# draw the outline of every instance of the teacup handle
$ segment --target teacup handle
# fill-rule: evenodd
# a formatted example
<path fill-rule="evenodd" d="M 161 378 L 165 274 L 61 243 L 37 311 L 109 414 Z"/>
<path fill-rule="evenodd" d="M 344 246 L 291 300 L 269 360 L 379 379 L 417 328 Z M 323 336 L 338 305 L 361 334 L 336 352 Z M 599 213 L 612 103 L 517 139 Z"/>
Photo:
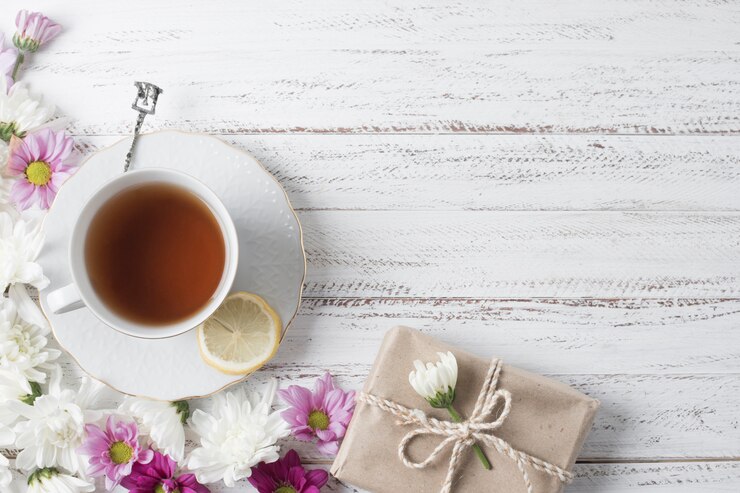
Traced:
<path fill-rule="evenodd" d="M 59 313 L 63 313 L 81 308 L 84 306 L 80 293 L 75 284 L 70 284 L 51 292 L 47 296 L 46 301 L 51 311 L 56 314 Z"/>

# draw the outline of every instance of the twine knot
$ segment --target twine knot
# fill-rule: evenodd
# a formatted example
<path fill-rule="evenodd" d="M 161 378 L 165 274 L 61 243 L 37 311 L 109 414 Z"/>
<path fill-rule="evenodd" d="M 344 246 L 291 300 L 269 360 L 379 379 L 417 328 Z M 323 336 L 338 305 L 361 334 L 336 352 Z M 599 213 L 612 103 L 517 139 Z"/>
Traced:
<path fill-rule="evenodd" d="M 497 388 L 502 366 L 501 360 L 493 358 L 472 414 L 469 419 L 460 423 L 440 420 L 428 416 L 421 410 L 407 408 L 393 401 L 385 399 L 363 392 L 358 395 L 358 400 L 377 407 L 399 418 L 397 424 L 404 426 L 416 426 L 404 436 L 398 446 L 398 456 L 407 468 L 423 469 L 430 465 L 447 446 L 452 445 L 452 452 L 447 473 L 441 489 L 441 493 L 449 493 L 463 452 L 478 442 L 488 446 L 514 461 L 521 474 L 527 493 L 533 493 L 533 489 L 527 468 L 538 470 L 557 478 L 564 483 L 570 483 L 573 478 L 572 473 L 548 462 L 516 449 L 509 443 L 492 433 L 503 425 L 511 410 L 512 397 L 509 391 Z M 437 435 L 443 439 L 428 456 L 420 462 L 415 462 L 409 458 L 407 450 L 410 442 L 419 435 Z M 500 401 L 504 407 L 494 421 L 487 421 Z"/>

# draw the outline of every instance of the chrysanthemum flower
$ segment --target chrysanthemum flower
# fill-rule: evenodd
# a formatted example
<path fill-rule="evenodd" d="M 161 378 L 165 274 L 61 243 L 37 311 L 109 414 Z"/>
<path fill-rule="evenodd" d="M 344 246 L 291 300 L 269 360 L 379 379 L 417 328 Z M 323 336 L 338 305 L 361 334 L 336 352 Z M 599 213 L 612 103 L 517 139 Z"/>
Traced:
<path fill-rule="evenodd" d="M 43 129 L 39 131 L 29 134 L 21 140 L 16 137 L 12 137 L 10 147 L 11 151 L 8 161 L 8 175 L 19 177 L 11 188 L 11 200 L 22 210 L 28 209 L 35 203 L 45 210 L 49 208 L 60 186 L 74 171 L 74 162 L 72 154 L 74 141 L 63 131 L 56 132 L 49 129 Z"/>
<path fill-rule="evenodd" d="M 44 383 L 47 375 L 41 370 L 51 370 L 54 365 L 50 364 L 62 354 L 59 350 L 47 347 L 48 342 L 49 328 L 27 323 L 18 316 L 15 303 L 11 299 L 0 297 L 0 367 L 18 373 L 30 381 Z"/>
<path fill-rule="evenodd" d="M 15 370 L 0 368 L 0 446 L 12 444 L 10 443 L 3 443 L 8 437 L 10 432 L 14 441 L 14 436 L 10 427 L 14 424 L 18 416 L 16 412 L 9 408 L 6 404 L 11 401 L 19 400 L 28 404 L 32 404 L 36 397 L 41 396 L 41 388 L 38 383 L 30 383 L 23 374 Z"/>
<path fill-rule="evenodd" d="M 4 33 L 0 33 L 0 76 L 5 82 L 5 87 L 4 92 L 6 93 L 12 86 L 14 81 L 12 75 L 18 55 L 17 49 L 11 46 L 6 46 Z"/>
<path fill-rule="evenodd" d="M 27 493 L 87 493 L 95 491 L 95 486 L 87 481 L 62 473 L 55 468 L 51 467 L 40 469 L 35 471 L 29 476 Z"/>
<path fill-rule="evenodd" d="M 284 458 L 269 464 L 262 462 L 252 469 L 252 474 L 248 481 L 260 493 L 318 493 L 328 480 L 328 473 L 322 469 L 305 470 L 298 454 L 295 450 L 290 450 Z"/>
<path fill-rule="evenodd" d="M 61 26 L 39 12 L 30 12 L 26 10 L 20 10 L 16 17 L 16 24 L 17 30 L 13 38 L 13 42 L 18 49 L 25 52 L 36 52 L 40 46 L 46 43 L 58 35 L 61 31 Z"/>
<path fill-rule="evenodd" d="M 146 464 L 140 463 L 134 464 L 130 475 L 121 480 L 121 486 L 128 489 L 129 493 L 209 493 L 209 489 L 198 482 L 193 474 L 184 474 L 176 475 L 177 463 L 170 457 L 154 450 L 152 460 Z"/>
<path fill-rule="evenodd" d="M 437 352 L 439 360 L 435 363 L 431 362 L 424 363 L 418 359 L 414 361 L 415 370 L 411 371 L 409 375 L 409 382 L 416 392 L 428 402 L 432 407 L 440 409 L 447 409 L 454 421 L 459 423 L 464 420 L 453 405 L 455 398 L 455 392 L 458 376 L 458 366 L 456 358 L 452 352 L 448 351 L 447 353 Z M 478 444 L 474 444 L 473 449 L 486 470 L 491 470 L 491 464 Z"/>
<path fill-rule="evenodd" d="M 9 467 L 9 459 L 0 453 L 0 485 L 1 491 L 5 491 L 5 488 L 9 486 L 12 481 L 12 474 Z M 15 435 L 13 431 L 2 424 L 0 424 L 0 447 L 10 446 L 13 445 L 15 439 Z"/>
<path fill-rule="evenodd" d="M 409 373 L 409 382 L 416 392 L 426 400 L 435 408 L 446 408 L 450 406 L 454 400 L 455 396 L 455 391 L 458 375 L 458 368 L 457 361 L 454 355 L 449 351 L 445 353 L 438 352 L 439 361 L 435 363 L 429 362 L 426 365 L 419 360 L 414 361 L 415 370 Z"/>
<path fill-rule="evenodd" d="M 277 440 L 290 434 L 288 427 L 277 411 L 272 412 L 272 404 L 275 394 L 277 383 L 273 380 L 266 391 L 261 396 L 256 392 L 248 393 L 242 388 L 235 391 L 218 394 L 214 399 L 210 412 L 196 410 L 191 417 L 191 429 L 199 436 L 200 446 L 193 450 L 188 459 L 188 469 L 194 472 L 201 483 L 210 483 L 223 480 L 226 486 L 233 487 L 236 481 L 251 476 L 251 467 L 261 462 L 273 462 L 279 458 Z"/>
<path fill-rule="evenodd" d="M 8 288 L 10 299 L 14 302 L 18 315 L 24 320 L 29 323 L 45 329 L 46 335 L 48 327 L 47 320 L 40 311 L 39 307 L 30 297 L 25 287 L 28 284 L 38 289 L 42 289 L 49 285 L 49 279 L 43 274 L 43 270 L 36 260 L 44 243 L 44 237 L 40 223 L 31 223 L 19 218 L 13 219 L 18 214 L 6 212 L 0 212 L 0 292 L 4 292 Z"/>
<path fill-rule="evenodd" d="M 79 390 L 61 389 L 61 372 L 57 367 L 51 374 L 48 393 L 36 398 L 32 406 L 18 401 L 12 401 L 6 404 L 20 415 L 20 421 L 13 427 L 16 435 L 15 447 L 21 450 L 16 459 L 16 466 L 25 471 L 31 471 L 37 468 L 59 467 L 72 474 L 84 474 L 87 464 L 77 451 L 84 441 L 85 433 L 85 424 L 97 420 L 100 413 L 90 409 L 96 404 L 102 385 L 83 377 Z"/>
<path fill-rule="evenodd" d="M 138 429 L 134 422 L 119 421 L 115 416 L 109 416 L 104 430 L 93 424 L 85 425 L 86 439 L 78 451 L 89 457 L 89 463 L 88 474 L 93 477 L 105 476 L 106 488 L 110 491 L 120 483 L 122 479 L 130 474 L 135 463 L 147 464 L 153 457 L 153 451 L 141 447 L 138 440 Z"/>
<path fill-rule="evenodd" d="M 299 440 L 308 442 L 317 437 L 317 447 L 320 452 L 326 455 L 334 455 L 338 452 L 340 439 L 344 437 L 355 407 L 355 395 L 353 391 L 346 392 L 334 386 L 331 375 L 327 373 L 316 381 L 313 394 L 308 388 L 293 385 L 284 390 L 279 391 L 280 398 L 287 402 L 291 407 L 281 413 L 284 420 L 291 425 L 293 435 Z"/>
<path fill-rule="evenodd" d="M 54 107 L 43 104 L 42 100 L 32 95 L 24 82 L 18 82 L 13 85 L 8 83 L 5 77 L 0 76 L 0 168 L 5 169 L 10 152 L 9 142 L 13 136 L 21 138 L 29 132 L 37 130 L 43 125 L 50 120 L 54 113 Z"/>
<path fill-rule="evenodd" d="M 127 397 L 119 407 L 119 411 L 126 415 L 133 417 L 139 425 L 140 434 L 148 435 L 155 448 L 168 455 L 178 462 L 184 460 L 185 435 L 184 424 L 189 416 L 189 407 L 186 401 L 169 402 L 165 401 L 159 401 L 141 398 Z"/>

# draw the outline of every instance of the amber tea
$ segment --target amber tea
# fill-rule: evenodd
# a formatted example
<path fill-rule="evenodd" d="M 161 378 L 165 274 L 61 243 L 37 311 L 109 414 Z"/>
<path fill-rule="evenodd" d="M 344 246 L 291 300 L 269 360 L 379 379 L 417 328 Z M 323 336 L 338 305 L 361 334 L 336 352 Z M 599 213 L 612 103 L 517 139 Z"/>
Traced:
<path fill-rule="evenodd" d="M 87 273 L 93 288 L 100 299 L 110 310 L 121 317 L 137 323 L 155 326 L 178 322 L 195 314 L 208 303 L 218 288 L 224 271 L 226 252 L 224 237 L 218 221 L 208 206 L 193 193 L 174 185 L 156 182 L 133 186 L 118 193 L 103 204 L 91 221 L 85 241 L 85 260 Z"/>

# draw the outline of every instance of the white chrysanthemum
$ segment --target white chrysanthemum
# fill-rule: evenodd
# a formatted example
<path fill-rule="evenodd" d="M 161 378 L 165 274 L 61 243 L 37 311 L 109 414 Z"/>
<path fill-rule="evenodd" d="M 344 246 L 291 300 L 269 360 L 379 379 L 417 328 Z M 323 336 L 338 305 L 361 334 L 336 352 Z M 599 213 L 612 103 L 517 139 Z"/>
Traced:
<path fill-rule="evenodd" d="M 209 413 L 197 409 L 190 419 L 191 429 L 200 437 L 200 446 L 191 452 L 187 462 L 188 469 L 193 472 L 200 483 L 211 483 L 221 480 L 229 487 L 234 487 L 235 481 L 251 476 L 251 467 L 263 461 L 268 463 L 276 461 L 279 457 L 276 441 L 290 434 L 288 426 L 277 411 L 272 411 L 272 404 L 277 388 L 277 383 L 274 379 L 261 397 L 257 392 L 248 393 L 243 389 L 217 395 Z"/>
<path fill-rule="evenodd" d="M 54 468 L 44 468 L 36 471 L 29 477 L 27 493 L 85 493 L 94 492 L 95 488 L 94 484 L 76 477 L 61 473 Z"/>
<path fill-rule="evenodd" d="M 184 457 L 185 438 L 184 423 L 189 414 L 189 408 L 187 402 L 183 401 L 173 402 L 152 400 L 140 398 L 126 397 L 124 401 L 119 408 L 119 412 L 133 417 L 137 422 L 140 434 L 149 436 L 152 442 L 158 450 L 168 455 L 178 462 L 182 461 Z"/>
<path fill-rule="evenodd" d="M 49 280 L 44 276 L 42 268 L 36 261 L 43 245 L 44 237 L 40 223 L 31 223 L 19 218 L 15 220 L 8 212 L 0 212 L 0 293 L 10 286 L 9 295 L 15 302 L 19 315 L 28 322 L 44 327 L 48 325 L 45 318 L 26 291 L 25 284 L 29 284 L 38 289 L 42 289 L 49 285 Z"/>
<path fill-rule="evenodd" d="M 40 223 L 33 224 L 20 219 L 14 221 L 9 213 L 0 213 L 0 289 L 4 290 L 8 285 L 18 283 L 31 285 L 41 290 L 49 284 L 49 280 L 44 275 L 41 267 L 36 261 L 43 245 L 44 237 Z"/>
<path fill-rule="evenodd" d="M 9 468 L 9 462 L 7 458 L 0 453 L 0 491 L 5 491 L 5 488 L 9 486 L 12 480 L 12 475 Z M 13 445 L 15 439 L 15 435 L 13 431 L 2 424 L 0 424 L 0 447 L 4 447 Z"/>
<path fill-rule="evenodd" d="M 435 407 L 445 407 L 451 403 L 454 398 L 454 391 L 456 386 L 458 374 L 458 367 L 456 358 L 449 350 L 446 354 L 441 352 L 437 353 L 440 360 L 436 363 L 427 362 L 426 366 L 419 360 L 414 361 L 414 365 L 416 369 L 409 374 L 409 382 L 416 392 L 427 400 Z"/>
<path fill-rule="evenodd" d="M 48 467 L 59 467 L 73 474 L 84 474 L 87 465 L 85 459 L 76 451 L 82 444 L 85 435 L 84 424 L 100 419 L 99 412 L 90 409 L 96 404 L 102 385 L 97 382 L 84 378 L 78 391 L 61 388 L 61 371 L 58 367 L 52 370 L 48 394 L 37 397 L 32 406 L 16 400 L 8 404 L 20 415 L 19 422 L 13 427 L 16 434 L 15 447 L 21 450 L 16 459 L 16 466 L 25 471 Z"/>
<path fill-rule="evenodd" d="M 41 327 L 27 323 L 19 317 L 13 300 L 6 298 L 0 298 L 0 367 L 17 372 L 30 381 L 44 383 L 47 375 L 41 370 L 49 370 L 54 366 L 50 363 L 61 355 L 61 351 L 47 347 L 49 330 L 48 326 Z"/>
<path fill-rule="evenodd" d="M 31 385 L 23 375 L 17 372 L 5 369 L 0 369 L 0 446 L 10 444 L 8 443 L 3 443 L 2 429 L 13 425 L 18 417 L 17 413 L 9 407 L 8 403 L 17 400 L 22 400 L 27 403 L 31 403 L 34 398 L 40 395 L 40 387 L 36 384 Z"/>
<path fill-rule="evenodd" d="M 4 491 L 9 486 L 12 481 L 12 474 L 9 468 L 9 462 L 7 458 L 0 453 L 0 491 Z"/>
<path fill-rule="evenodd" d="M 8 178 L 3 178 L 0 174 L 0 213 L 12 214 L 13 215 L 17 214 L 16 209 L 12 205 L 10 201 L 10 189 L 13 182 Z M 0 159 L 0 170 L 4 168 L 1 166 L 2 161 Z M 0 141 L 0 148 L 4 144 Z"/>
<path fill-rule="evenodd" d="M 50 120 L 54 113 L 54 107 L 43 104 L 41 100 L 32 96 L 26 84 L 22 82 L 16 83 L 7 91 L 7 82 L 4 77 L 0 77 L 0 167 L 4 167 L 7 162 L 9 151 L 8 143 L 11 135 L 22 136 L 27 132 L 39 129 L 45 123 Z"/>

